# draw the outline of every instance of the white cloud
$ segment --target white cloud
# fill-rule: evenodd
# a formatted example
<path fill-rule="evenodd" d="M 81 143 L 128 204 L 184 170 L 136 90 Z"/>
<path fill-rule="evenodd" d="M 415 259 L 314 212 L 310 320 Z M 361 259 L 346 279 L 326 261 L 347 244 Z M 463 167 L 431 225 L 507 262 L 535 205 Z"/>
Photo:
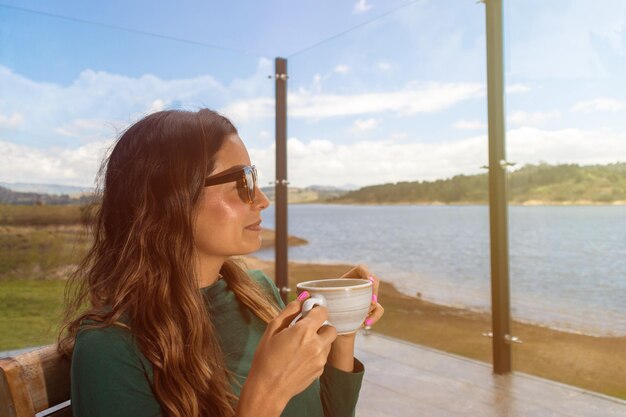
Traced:
<path fill-rule="evenodd" d="M 582 112 L 613 111 L 619 111 L 626 108 L 626 103 L 612 98 L 597 98 L 592 100 L 586 101 L 581 101 L 572 106 L 572 112 Z"/>
<path fill-rule="evenodd" d="M 196 109 L 202 107 L 218 108 L 238 98 L 250 96 L 258 97 L 261 92 L 267 92 L 267 61 L 260 59 L 256 73 L 248 79 L 236 79 L 227 85 L 223 85 L 210 76 L 200 76 L 188 79 L 164 80 L 149 74 L 138 77 L 130 77 L 85 69 L 74 81 L 67 85 L 33 81 L 0 64 L 0 89 L 2 96 L 0 103 L 0 127 L 8 129 L 0 131 L 0 179 L 12 182 L 25 182 L 58 183 L 91 186 L 102 159 L 101 146 L 106 147 L 133 121 L 149 113 L 160 110 L 174 104 L 179 108 Z M 257 108 L 236 109 L 241 113 L 269 109 L 270 113 L 260 115 L 267 120 L 273 117 L 273 97 Z M 256 132 L 266 127 L 265 125 L 245 127 Z M 250 103 L 241 101 L 239 107 Z"/>
<path fill-rule="evenodd" d="M 344 64 L 339 64 L 341 65 L 337 65 L 334 69 L 334 71 L 340 74 L 344 74 L 348 73 L 351 70 L 349 66 Z"/>
<path fill-rule="evenodd" d="M 181 108 L 195 109 L 207 106 L 216 109 L 230 118 L 237 126 L 266 123 L 274 118 L 274 97 L 267 96 L 267 74 L 269 60 L 260 59 L 256 73 L 248 79 L 236 80 L 225 86 L 209 75 L 188 79 L 164 80 L 149 74 L 135 78 L 85 69 L 73 83 L 67 86 L 34 82 L 0 65 L 0 86 L 4 100 L 0 101 L 0 112 L 4 125 L 22 126 L 25 118 L 29 121 L 27 128 L 8 139 L 14 142 L 38 140 L 46 146 L 62 145 L 66 147 L 78 146 L 87 142 L 114 138 L 131 122 L 145 115 L 172 105 Z M 317 74 L 314 78 L 314 88 L 291 91 L 288 98 L 290 117 L 313 120 L 338 117 L 353 116 L 365 119 L 384 113 L 401 116 L 442 111 L 465 101 L 484 98 L 485 86 L 480 83 L 446 83 L 430 81 L 409 81 L 399 89 L 380 92 L 345 94 L 321 92 L 321 82 L 333 73 L 324 76 Z M 343 64 L 337 67 L 343 72 L 347 66 Z"/>
<path fill-rule="evenodd" d="M 24 119 L 23 115 L 19 113 L 13 112 L 10 116 L 6 116 L 2 114 L 0 114 L 0 128 L 13 128 L 17 127 L 22 124 L 22 123 Z"/>
<path fill-rule="evenodd" d="M 516 84 L 507 85 L 505 89 L 506 94 L 525 93 L 529 91 L 530 91 L 530 87 L 528 85 L 520 83 L 514 83 Z"/>
<path fill-rule="evenodd" d="M 465 120 L 459 120 L 453 124 L 453 128 L 463 130 L 483 130 L 487 129 L 487 124 L 481 121 L 477 120 L 473 120 L 469 121 Z"/>
<path fill-rule="evenodd" d="M 218 110 L 229 117 L 235 124 L 235 125 L 253 120 L 257 120 L 267 118 L 273 118 L 275 113 L 275 98 L 252 98 L 254 99 L 234 101 Z"/>
<path fill-rule="evenodd" d="M 0 105 L 0 127 L 15 127 L 18 133 L 28 119 L 27 134 L 45 139 L 47 149 L 24 143 L 4 133 L 0 143 L 0 181 L 56 183 L 91 186 L 105 149 L 130 120 L 180 101 L 184 107 L 208 105 L 219 109 L 237 124 L 258 120 L 271 121 L 274 115 L 274 98 L 261 96 L 267 89 L 266 69 L 261 62 L 257 73 L 248 80 L 239 80 L 237 88 L 221 84 L 209 76 L 183 80 L 163 80 L 149 74 L 135 78 L 86 70 L 69 86 L 33 82 L 0 66 L 0 90 L 4 92 Z M 306 143 L 296 138 L 289 140 L 290 178 L 295 185 L 352 183 L 363 185 L 391 181 L 440 178 L 457 174 L 479 172 L 486 159 L 486 135 L 445 142 L 412 143 L 409 136 L 400 137 L 389 132 L 387 136 L 379 140 L 340 145 L 327 138 Z M 467 100 L 485 99 L 485 85 L 478 83 L 412 82 L 395 90 L 369 93 L 333 94 L 303 89 L 289 93 L 290 116 L 307 120 L 354 116 L 353 132 L 374 129 L 384 117 L 443 111 Z M 509 131 L 507 152 L 519 163 L 545 161 L 591 163 L 613 162 L 616 155 L 626 155 L 626 134 L 603 131 L 599 132 L 575 130 L 545 131 L 528 127 L 560 117 L 560 112 L 520 112 L 509 114 L 509 122 L 527 127 Z M 248 132 L 261 132 L 250 153 L 263 171 L 263 181 L 273 177 L 274 146 L 269 134 L 270 124 L 256 126 Z M 614 109 L 622 103 L 611 99 L 598 99 L 577 104 L 578 111 L 589 109 Z M 485 129 L 484 122 L 459 120 L 453 126 L 458 129 Z M 530 88 L 522 83 L 507 86 L 507 93 L 525 93 Z M 364 175 L 362 166 L 371 167 Z M 266 87 L 255 87 L 257 81 Z M 58 135 L 58 144 L 51 135 Z"/>
<path fill-rule="evenodd" d="M 144 115 L 163 109 L 175 103 L 177 108 L 196 109 L 202 107 L 219 108 L 238 99 L 258 96 L 267 92 L 267 59 L 259 59 L 256 72 L 247 79 L 236 79 L 228 84 L 222 84 L 211 76 L 205 75 L 192 78 L 167 80 L 148 74 L 137 77 L 132 77 L 85 69 L 70 85 L 59 85 L 51 83 L 33 81 L 0 64 L 0 89 L 2 96 L 0 103 L 0 126 L 15 128 L 16 132 L 9 139 L 15 143 L 24 138 L 45 138 L 45 146 L 78 146 L 89 140 L 111 139 L 117 135 L 120 129 Z M 234 108 L 239 113 L 260 110 L 241 100 Z M 271 117 L 273 113 L 273 97 L 260 109 L 272 109 L 270 115 L 260 113 L 260 117 Z"/>
<path fill-rule="evenodd" d="M 353 11 L 354 14 L 358 14 L 363 13 L 368 11 L 373 7 L 372 5 L 367 3 L 367 0 L 359 0 L 354 4 Z"/>
<path fill-rule="evenodd" d="M 545 130 L 529 127 L 523 127 L 507 132 L 507 159 L 518 163 L 518 166 L 543 161 L 554 164 L 559 163 L 602 164 L 623 161 L 626 154 L 626 132 L 603 129 L 593 131 L 577 129 Z"/>
<path fill-rule="evenodd" d="M 484 88 L 481 84 L 463 83 L 444 83 L 432 82 L 422 83 L 412 82 L 400 90 L 378 93 L 365 93 L 348 95 L 330 94 L 320 94 L 316 95 L 305 92 L 294 94 L 289 97 L 291 115 L 295 117 L 311 118 L 315 119 L 319 118 L 354 115 L 362 115 L 383 112 L 396 112 L 402 115 L 407 115 L 440 111 L 466 100 L 484 97 Z"/>
<path fill-rule="evenodd" d="M 94 119 L 83 119 L 79 118 L 70 121 L 54 129 L 54 132 L 67 137 L 78 138 L 83 142 L 96 141 L 106 139 L 117 136 L 117 134 L 112 134 L 112 132 L 119 132 L 125 127 L 125 122 Z"/>
<path fill-rule="evenodd" d="M 452 83 L 410 81 L 402 88 L 397 90 L 377 93 L 337 94 L 321 93 L 321 85 L 316 84 L 314 91 L 302 89 L 288 94 L 289 116 L 293 117 L 317 120 L 327 118 L 346 116 L 362 116 L 384 112 L 394 112 L 402 116 L 443 111 L 467 100 L 484 98 L 486 92 L 485 85 L 477 83 Z M 254 98 L 242 101 L 234 101 L 222 109 L 227 115 L 236 115 L 237 119 L 242 122 L 267 117 L 273 117 L 274 107 L 274 99 L 264 98 Z M 526 93 L 530 88 L 522 84 L 513 84 L 507 88 L 507 94 Z M 317 73 L 314 82 L 319 84 L 323 77 Z"/>
<path fill-rule="evenodd" d="M 382 112 L 394 112 L 400 115 L 408 115 L 441 111 L 467 100 L 481 98 L 486 94 L 483 84 L 468 83 L 409 82 L 405 88 L 399 90 L 379 93 L 342 94 L 331 94 L 315 93 L 303 90 L 288 94 L 289 112 L 291 117 L 310 119 L 319 119 L 343 116 L 351 116 L 375 114 Z M 240 121 L 244 121 L 273 116 L 273 100 L 266 98 L 254 98 L 249 100 L 232 102 L 222 110 L 229 115 L 236 114 Z"/>
<path fill-rule="evenodd" d="M 561 115 L 560 111 L 556 110 L 555 111 L 545 112 L 534 112 L 516 111 L 511 113 L 507 115 L 507 122 L 513 125 L 523 125 L 534 126 L 539 125 L 548 121 L 556 119 L 560 117 Z"/>
<path fill-rule="evenodd" d="M 370 130 L 374 128 L 378 125 L 378 123 L 377 119 L 373 118 L 368 118 L 370 119 L 358 119 L 354 121 L 353 125 L 351 130 L 354 132 L 361 132 Z"/>
<path fill-rule="evenodd" d="M 329 140 L 318 140 L 305 143 L 295 137 L 288 140 L 289 170 L 289 180 L 292 186 L 302 187 L 313 184 L 336 185 L 351 183 L 361 186 L 409 180 L 431 180 L 450 177 L 459 174 L 473 174 L 486 172 L 479 167 L 487 165 L 487 135 L 479 135 L 456 141 L 433 143 L 396 143 L 392 140 L 365 141 L 347 145 L 336 144 Z M 527 127 L 507 131 L 507 159 L 516 162 L 518 167 L 531 163 L 547 162 L 552 164 L 563 163 L 596 164 L 617 162 L 616 155 L 626 155 L 626 132 L 590 131 L 567 129 L 550 131 Z M 264 150 L 251 150 L 251 156 L 263 172 L 264 178 L 271 179 L 274 175 L 274 146 Z"/>
<path fill-rule="evenodd" d="M 63 149 L 53 148 L 44 150 L 33 147 L 0 141 L 0 179 L 4 181 L 74 185 L 92 187 L 101 162 L 113 141 L 93 142 L 74 149 Z"/>
<path fill-rule="evenodd" d="M 305 186 L 313 184 L 337 185 L 352 183 L 362 186 L 366 185 L 407 180 L 431 180 L 450 177 L 461 173 L 470 174 L 485 172 L 479 168 L 487 163 L 487 134 L 483 134 L 453 141 L 437 142 L 412 142 L 405 139 L 400 143 L 392 138 L 346 144 L 338 144 L 328 139 L 313 140 L 307 143 L 295 138 L 288 139 L 289 179 L 293 186 Z M 606 130 L 588 131 L 577 129 L 547 130 L 525 127 L 507 131 L 507 159 L 520 165 L 539 162 L 592 164 L 617 162 L 620 156 L 626 155 L 626 131 L 619 132 Z M 43 150 L 0 140 L 0 181 L 50 183 L 84 186 L 92 186 L 99 165 L 112 141 L 93 142 L 75 149 L 57 149 Z M 275 168 L 275 144 L 271 143 L 266 147 L 251 147 L 249 151 L 253 162 L 259 167 L 260 183 L 264 185 L 274 178 Z"/>
<path fill-rule="evenodd" d="M 313 78 L 312 85 L 312 89 L 313 87 L 314 91 L 321 92 L 322 88 L 322 83 L 324 80 L 324 76 L 323 78 L 321 74 L 315 74 Z"/>
<path fill-rule="evenodd" d="M 166 106 L 166 101 L 159 98 L 158 98 L 154 100 L 153 100 L 147 112 L 149 114 L 160 111 L 164 110 Z"/>
<path fill-rule="evenodd" d="M 269 132 L 265 130 L 261 130 L 258 135 L 259 138 L 264 141 L 268 141 L 268 140 L 272 139 L 272 138 Z"/>
<path fill-rule="evenodd" d="M 384 71 L 388 71 L 392 69 L 392 67 L 391 63 L 385 61 L 381 61 L 377 63 L 377 68 L 380 70 Z"/>

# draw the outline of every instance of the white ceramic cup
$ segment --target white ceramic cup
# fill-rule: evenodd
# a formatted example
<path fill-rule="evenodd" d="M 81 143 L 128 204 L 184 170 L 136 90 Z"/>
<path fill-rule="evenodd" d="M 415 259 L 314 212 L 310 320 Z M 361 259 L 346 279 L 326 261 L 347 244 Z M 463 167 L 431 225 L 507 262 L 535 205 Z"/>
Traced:
<path fill-rule="evenodd" d="M 323 324 L 334 326 L 339 335 L 353 333 L 359 329 L 367 316 L 372 300 L 372 282 L 367 280 L 350 278 L 331 278 L 304 282 L 297 284 L 298 293 L 306 291 L 311 295 L 303 304 L 301 313 L 291 322 L 290 326 L 294 325 L 300 318 L 305 317 L 310 310 L 317 305 L 325 306 L 328 310 L 328 320 Z"/>

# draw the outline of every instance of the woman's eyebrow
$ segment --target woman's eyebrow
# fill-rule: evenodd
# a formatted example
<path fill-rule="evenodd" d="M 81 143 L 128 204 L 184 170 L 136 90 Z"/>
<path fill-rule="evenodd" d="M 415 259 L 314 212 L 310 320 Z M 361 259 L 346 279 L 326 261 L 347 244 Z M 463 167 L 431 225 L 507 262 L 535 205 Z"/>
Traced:
<path fill-rule="evenodd" d="M 231 173 L 241 169 L 247 166 L 248 165 L 242 164 L 238 165 L 232 166 L 231 167 L 225 170 L 216 173 L 212 173 L 208 176 L 214 176 Z"/>

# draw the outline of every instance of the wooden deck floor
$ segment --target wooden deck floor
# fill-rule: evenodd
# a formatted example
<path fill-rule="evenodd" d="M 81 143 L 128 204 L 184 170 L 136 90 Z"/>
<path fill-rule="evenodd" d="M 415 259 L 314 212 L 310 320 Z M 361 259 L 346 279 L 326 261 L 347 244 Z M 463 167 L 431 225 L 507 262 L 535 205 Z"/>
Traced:
<path fill-rule="evenodd" d="M 357 409 L 356 417 L 458 417 L 462 416 L 489 417 L 626 417 L 626 402 L 570 386 L 519 373 L 505 376 L 494 375 L 490 365 L 449 354 L 373 333 L 368 334 L 358 333 L 356 355 L 365 365 L 366 371 Z M 10 356 L 24 351 L 2 352 Z"/>
<path fill-rule="evenodd" d="M 361 333 L 357 336 L 357 351 L 355 355 L 365 364 L 366 370 L 356 415 L 360 417 L 457 417 L 461 416 L 490 417 L 610 417 L 617 416 L 626 417 L 626 402 L 566 385 L 519 373 L 505 376 L 494 375 L 490 365 L 445 353 L 372 333 L 368 335 Z"/>

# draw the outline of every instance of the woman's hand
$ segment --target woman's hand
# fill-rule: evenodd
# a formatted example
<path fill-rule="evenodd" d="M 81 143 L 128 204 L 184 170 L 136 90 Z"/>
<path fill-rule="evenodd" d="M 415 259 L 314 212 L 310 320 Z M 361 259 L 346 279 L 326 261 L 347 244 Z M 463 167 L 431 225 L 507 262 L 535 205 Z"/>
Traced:
<path fill-rule="evenodd" d="M 284 310 L 269 323 L 256 350 L 250 371 L 240 398 L 240 404 L 244 397 L 244 390 L 247 397 L 261 398 L 265 402 L 271 402 L 282 406 L 281 411 L 291 398 L 305 389 L 317 378 L 322 374 L 333 342 L 337 336 L 335 328 L 331 326 L 323 326 L 324 321 L 328 319 L 327 308 L 318 306 L 312 310 L 292 327 L 288 327 L 290 323 L 301 310 L 302 300 L 295 300 L 287 305 Z M 258 414 L 259 409 L 250 408 Z M 256 399 L 251 401 L 256 404 Z M 241 415 L 247 415 L 244 411 Z"/>
<path fill-rule="evenodd" d="M 379 279 L 367 269 L 367 266 L 363 265 L 358 265 L 343 275 L 342 278 L 353 278 L 369 280 L 373 283 L 373 292 L 372 301 L 369 310 L 368 315 L 363 323 L 366 329 L 368 329 L 373 325 L 380 320 L 384 313 L 384 309 L 378 301 L 379 283 Z M 353 334 L 346 336 L 355 336 L 354 332 Z"/>
<path fill-rule="evenodd" d="M 352 372 L 354 367 L 354 352 L 356 332 L 344 335 L 339 335 L 332 344 L 330 354 L 328 358 L 328 363 L 336 368 L 346 372 Z M 373 295 L 368 314 L 363 324 L 367 330 L 380 319 L 384 313 L 384 309 L 378 302 L 378 298 L 379 280 L 372 274 L 369 271 L 365 265 L 358 265 L 343 275 L 342 278 L 349 278 L 366 279 L 371 281 L 373 285 Z"/>

